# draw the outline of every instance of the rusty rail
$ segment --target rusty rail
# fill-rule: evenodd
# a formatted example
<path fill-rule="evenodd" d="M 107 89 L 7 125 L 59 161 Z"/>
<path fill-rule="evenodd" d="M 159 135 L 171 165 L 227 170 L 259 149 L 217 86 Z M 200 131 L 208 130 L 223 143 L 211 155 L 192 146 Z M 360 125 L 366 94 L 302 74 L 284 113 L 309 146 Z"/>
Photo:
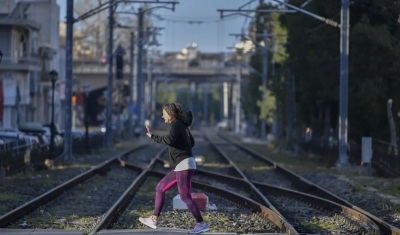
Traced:
<path fill-rule="evenodd" d="M 223 139 L 233 144 L 252 156 L 256 157 L 264 162 L 269 166 L 273 166 L 275 170 L 281 173 L 287 177 L 293 182 L 293 186 L 300 191 L 305 193 L 317 195 L 318 196 L 334 202 L 352 209 L 370 218 L 379 228 L 381 233 L 395 235 L 400 235 L 400 229 L 395 227 L 379 218 L 364 210 L 356 206 L 342 198 L 315 184 L 292 171 L 280 165 L 268 158 L 260 154 L 236 141 L 219 134 L 218 136 Z"/>
<path fill-rule="evenodd" d="M 131 153 L 147 146 L 147 144 L 143 144 L 131 149 L 130 149 L 111 158 L 101 163 L 95 167 L 84 172 L 65 182 L 61 184 L 41 195 L 12 210 L 8 212 L 0 217 L 0 229 L 5 227 L 12 222 L 21 218 L 32 211 L 45 204 L 77 185 L 85 181 L 93 176 L 98 173 L 102 173 L 104 171 L 112 164 L 118 161 L 118 158 Z"/>
<path fill-rule="evenodd" d="M 134 196 L 135 192 L 140 188 L 146 179 L 148 171 L 150 170 L 155 163 L 158 157 L 166 151 L 166 148 L 162 148 L 152 160 L 145 168 L 141 168 L 129 163 L 122 159 L 123 156 L 118 156 L 118 160 L 121 166 L 141 172 L 135 179 L 118 200 L 113 205 L 107 212 L 100 222 L 96 224 L 96 225 L 89 233 L 89 235 L 93 235 L 100 231 L 100 230 L 108 228 L 112 223 L 112 222 L 117 220 L 119 216 L 119 213 L 125 209 L 129 203 L 130 199 Z"/>
<path fill-rule="evenodd" d="M 255 193 L 255 197 L 259 199 L 261 203 L 269 208 L 279 215 L 283 218 L 285 217 L 279 212 L 279 210 L 274 207 L 270 202 L 252 183 L 247 177 L 231 159 L 214 143 L 210 139 L 209 137 L 206 133 L 204 136 L 206 140 L 208 140 L 213 147 L 220 155 L 224 157 L 227 162 L 238 172 L 246 183 L 250 186 L 251 190 Z"/>
<path fill-rule="evenodd" d="M 358 221 L 364 225 L 365 230 L 369 231 L 368 235 L 369 234 L 379 234 L 379 227 L 369 218 L 363 214 L 351 208 L 344 206 L 332 201 L 319 197 L 301 192 L 279 187 L 272 185 L 259 182 L 255 181 L 251 181 L 253 185 L 260 189 L 279 195 L 282 195 L 294 198 L 301 201 L 306 202 L 325 209 L 331 210 L 345 214 L 345 215 Z M 227 182 L 231 185 L 238 185 L 243 186 L 247 183 L 244 179 L 232 176 L 217 173 L 201 169 L 196 169 L 196 175 L 199 175 L 212 178 L 222 182 Z M 161 158 L 159 161 L 162 162 Z"/>
<path fill-rule="evenodd" d="M 281 229 L 282 233 L 290 234 L 295 235 L 300 235 L 292 225 L 288 223 L 285 219 L 275 212 L 269 208 L 249 198 L 240 195 L 230 191 L 219 188 L 197 181 L 193 180 L 192 182 L 193 186 L 204 189 L 217 195 L 228 199 L 242 206 L 250 209 L 254 212 L 258 212 L 262 213 L 265 217 Z M 158 177 L 160 178 L 165 176 L 167 174 L 149 169 L 155 165 L 156 161 L 161 161 L 159 154 L 143 169 L 141 176 L 145 178 L 145 175 L 150 176 Z M 140 167 L 128 162 L 122 161 L 120 160 L 123 166 L 134 170 L 141 169 Z M 92 230 L 88 235 L 94 235 L 96 231 L 101 231 L 98 229 L 96 230 Z M 107 220 L 116 220 L 114 218 Z M 101 227 L 105 228 L 109 225 Z M 117 215 L 115 212 L 114 214 L 116 217 Z"/>

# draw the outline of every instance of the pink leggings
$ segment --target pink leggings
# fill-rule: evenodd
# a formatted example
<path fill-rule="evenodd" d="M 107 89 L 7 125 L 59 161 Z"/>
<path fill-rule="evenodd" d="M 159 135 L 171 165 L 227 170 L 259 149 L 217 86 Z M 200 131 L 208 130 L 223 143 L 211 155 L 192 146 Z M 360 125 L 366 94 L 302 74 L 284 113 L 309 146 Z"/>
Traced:
<path fill-rule="evenodd" d="M 169 190 L 173 186 L 177 183 L 178 191 L 182 201 L 186 204 L 188 208 L 196 219 L 197 223 L 204 222 L 200 212 L 198 206 L 191 196 L 191 178 L 195 171 L 196 170 L 192 170 L 176 171 L 172 170 L 159 182 L 156 188 L 156 194 L 155 207 L 153 215 L 159 216 L 163 207 L 165 200 L 165 192 Z"/>

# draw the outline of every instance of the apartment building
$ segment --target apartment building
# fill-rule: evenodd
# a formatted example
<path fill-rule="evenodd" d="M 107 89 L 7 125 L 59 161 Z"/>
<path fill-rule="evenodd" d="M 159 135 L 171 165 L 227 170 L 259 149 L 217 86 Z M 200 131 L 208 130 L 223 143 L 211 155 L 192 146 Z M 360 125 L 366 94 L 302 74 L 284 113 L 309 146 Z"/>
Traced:
<path fill-rule="evenodd" d="M 0 2 L 0 48 L 3 53 L 3 59 L 0 65 L 0 80 L 2 83 L 4 101 L 2 105 L 3 114 L 0 121 L 0 127 L 7 128 L 17 128 L 18 123 L 28 122 L 33 121 L 47 124 L 50 120 L 51 102 L 51 86 L 49 74 L 51 70 L 59 70 L 58 54 L 57 53 L 59 45 L 58 33 L 59 7 L 55 0 L 18 1 L 10 0 L 5 0 Z M 58 93 L 56 88 L 56 97 L 58 97 Z M 56 106 L 60 103 L 56 101 Z"/>

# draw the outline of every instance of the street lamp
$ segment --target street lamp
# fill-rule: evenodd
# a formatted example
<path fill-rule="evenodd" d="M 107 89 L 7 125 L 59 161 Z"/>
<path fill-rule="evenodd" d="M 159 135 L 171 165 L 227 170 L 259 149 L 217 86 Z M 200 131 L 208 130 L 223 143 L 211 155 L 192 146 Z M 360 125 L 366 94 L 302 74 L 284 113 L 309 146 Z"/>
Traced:
<path fill-rule="evenodd" d="M 0 49 L 0 63 L 1 63 L 3 55 L 2 51 Z"/>
<path fill-rule="evenodd" d="M 55 84 L 58 78 L 58 74 L 57 71 L 53 70 L 49 73 L 49 74 L 51 78 L 52 90 L 52 104 L 51 123 L 51 133 L 50 152 L 50 158 L 53 157 L 54 151 L 54 140 L 55 136 L 54 115 L 54 106 L 55 88 Z"/>
<path fill-rule="evenodd" d="M 85 142 L 86 152 L 89 153 L 90 153 L 89 142 L 89 122 L 88 107 L 89 107 L 88 103 L 89 93 L 90 85 L 88 84 L 83 84 L 82 87 L 85 93 L 85 111 L 84 109 L 85 117 Z"/>

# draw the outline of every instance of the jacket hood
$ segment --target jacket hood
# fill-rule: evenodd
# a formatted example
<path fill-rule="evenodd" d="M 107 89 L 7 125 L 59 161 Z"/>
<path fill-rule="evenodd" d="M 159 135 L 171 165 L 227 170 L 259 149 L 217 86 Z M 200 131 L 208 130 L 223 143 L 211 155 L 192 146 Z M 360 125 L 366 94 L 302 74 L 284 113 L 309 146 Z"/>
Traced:
<path fill-rule="evenodd" d="M 190 126 L 192 123 L 193 119 L 191 111 L 187 111 L 189 112 L 185 112 L 178 115 L 177 119 L 181 120 L 185 126 Z"/>

